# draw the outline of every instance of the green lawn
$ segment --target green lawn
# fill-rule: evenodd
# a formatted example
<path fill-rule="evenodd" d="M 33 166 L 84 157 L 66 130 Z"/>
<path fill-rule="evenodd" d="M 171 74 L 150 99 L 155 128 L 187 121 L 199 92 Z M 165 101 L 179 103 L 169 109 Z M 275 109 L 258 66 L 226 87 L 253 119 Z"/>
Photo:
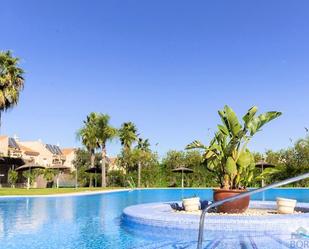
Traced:
<path fill-rule="evenodd" d="M 107 187 L 109 188 L 77 188 L 79 189 L 71 188 L 58 188 L 60 189 L 54 188 L 41 188 L 43 189 L 37 188 L 29 189 L 29 190 L 21 188 L 0 188 L 0 196 L 19 195 L 49 195 L 56 194 L 75 193 L 80 192 L 99 191 L 104 191 L 114 189 L 121 189 L 119 188 Z"/>

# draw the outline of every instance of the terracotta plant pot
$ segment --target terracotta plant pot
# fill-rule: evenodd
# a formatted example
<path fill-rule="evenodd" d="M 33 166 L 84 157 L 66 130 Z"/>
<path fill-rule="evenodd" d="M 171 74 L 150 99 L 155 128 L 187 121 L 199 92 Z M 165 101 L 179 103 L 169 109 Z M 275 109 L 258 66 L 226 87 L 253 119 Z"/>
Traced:
<path fill-rule="evenodd" d="M 250 200 L 250 196 L 249 196 L 230 202 L 228 202 L 222 205 L 217 207 L 217 211 L 221 213 L 242 213 L 246 211 L 249 205 Z M 246 192 L 248 190 L 232 190 L 218 189 L 214 189 L 213 192 L 213 197 L 214 201 L 218 201 L 226 198 L 234 196 L 240 193 Z"/>

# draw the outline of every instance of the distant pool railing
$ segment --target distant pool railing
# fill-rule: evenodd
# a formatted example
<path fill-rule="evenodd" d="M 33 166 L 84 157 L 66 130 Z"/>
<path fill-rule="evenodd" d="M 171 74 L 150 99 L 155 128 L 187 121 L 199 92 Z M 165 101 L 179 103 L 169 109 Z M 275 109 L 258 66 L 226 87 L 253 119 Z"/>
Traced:
<path fill-rule="evenodd" d="M 306 173 L 301 175 L 294 177 L 278 182 L 271 184 L 261 188 L 256 189 L 243 193 L 218 201 L 212 203 L 204 208 L 201 215 L 200 219 L 199 228 L 198 238 L 197 249 L 202 249 L 204 226 L 205 217 L 208 211 L 212 209 L 225 203 L 229 202 L 259 193 L 274 188 L 278 187 L 295 182 L 308 178 L 309 178 L 309 173 Z"/>

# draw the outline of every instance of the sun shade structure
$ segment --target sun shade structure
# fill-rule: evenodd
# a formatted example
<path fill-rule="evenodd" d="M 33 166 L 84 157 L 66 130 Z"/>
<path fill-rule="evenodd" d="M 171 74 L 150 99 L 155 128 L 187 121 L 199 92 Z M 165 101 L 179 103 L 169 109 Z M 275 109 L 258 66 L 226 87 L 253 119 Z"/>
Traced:
<path fill-rule="evenodd" d="M 69 170 L 70 168 L 70 167 L 62 165 L 53 165 L 47 168 L 53 169 L 60 170 Z"/>
<path fill-rule="evenodd" d="M 9 165 L 11 165 L 20 166 L 25 164 L 24 160 L 21 158 L 5 157 L 0 157 L 0 164 Z"/>
<path fill-rule="evenodd" d="M 96 176 L 97 173 L 101 174 L 102 172 L 101 168 L 96 167 L 92 167 L 86 170 L 85 171 L 85 172 L 90 173 L 94 173 Z M 97 187 L 97 179 L 95 176 L 95 187 Z"/>
<path fill-rule="evenodd" d="M 184 167 L 179 167 L 174 169 L 173 168 L 172 172 L 176 172 L 181 173 L 182 177 L 182 188 L 184 188 L 184 173 L 193 173 L 194 171 L 192 169 Z"/>
<path fill-rule="evenodd" d="M 275 165 L 269 163 L 264 160 L 260 160 L 262 161 L 257 162 L 255 166 L 255 167 L 260 168 L 261 168 L 262 174 L 264 170 L 264 169 L 268 168 L 275 167 Z M 262 187 L 264 187 L 265 183 L 264 185 L 264 180 L 262 179 Z"/>
<path fill-rule="evenodd" d="M 58 172 L 56 180 L 56 187 L 59 188 L 59 178 L 60 174 L 66 170 L 70 170 L 70 167 L 68 167 L 60 164 L 58 165 L 53 165 L 47 168 L 51 169 L 58 170 Z"/>
<path fill-rule="evenodd" d="M 29 170 L 31 174 L 31 170 L 34 169 L 45 169 L 45 167 L 40 165 L 34 164 L 26 164 L 21 166 L 17 168 L 16 167 L 16 171 L 25 171 Z M 27 182 L 27 189 L 31 188 L 30 187 L 30 178 L 28 175 Z"/>

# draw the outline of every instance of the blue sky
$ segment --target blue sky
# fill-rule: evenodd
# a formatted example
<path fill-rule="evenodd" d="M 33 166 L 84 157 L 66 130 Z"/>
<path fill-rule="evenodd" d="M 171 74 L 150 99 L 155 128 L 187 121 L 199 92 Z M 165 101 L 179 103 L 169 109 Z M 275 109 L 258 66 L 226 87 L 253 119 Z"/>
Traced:
<path fill-rule="evenodd" d="M 118 127 L 125 121 L 135 122 L 142 136 L 150 139 L 153 146 L 161 155 L 170 149 L 182 149 L 195 138 L 208 142 L 219 120 L 217 110 L 228 104 L 241 116 L 253 105 L 258 105 L 261 111 L 277 110 L 283 112 L 283 116 L 265 127 L 252 141 L 250 148 L 262 152 L 268 149 L 280 149 L 291 145 L 290 140 L 305 136 L 305 126 L 309 126 L 308 110 L 309 102 L 309 1 L 264 0 L 254 1 L 243 0 L 195 1 L 165 0 L 95 1 L 59 0 L 31 1 L 1 0 L 1 16 L 0 50 L 13 50 L 16 55 L 22 58 L 22 65 L 26 71 L 25 87 L 17 107 L 3 115 L 2 134 L 17 135 L 23 140 L 41 139 L 47 143 L 58 143 L 62 146 L 79 146 L 75 133 L 88 113 L 92 111 L 109 113 L 112 124 Z M 109 147 L 109 153 L 114 155 L 119 152 L 120 142 L 114 141 Z"/>

